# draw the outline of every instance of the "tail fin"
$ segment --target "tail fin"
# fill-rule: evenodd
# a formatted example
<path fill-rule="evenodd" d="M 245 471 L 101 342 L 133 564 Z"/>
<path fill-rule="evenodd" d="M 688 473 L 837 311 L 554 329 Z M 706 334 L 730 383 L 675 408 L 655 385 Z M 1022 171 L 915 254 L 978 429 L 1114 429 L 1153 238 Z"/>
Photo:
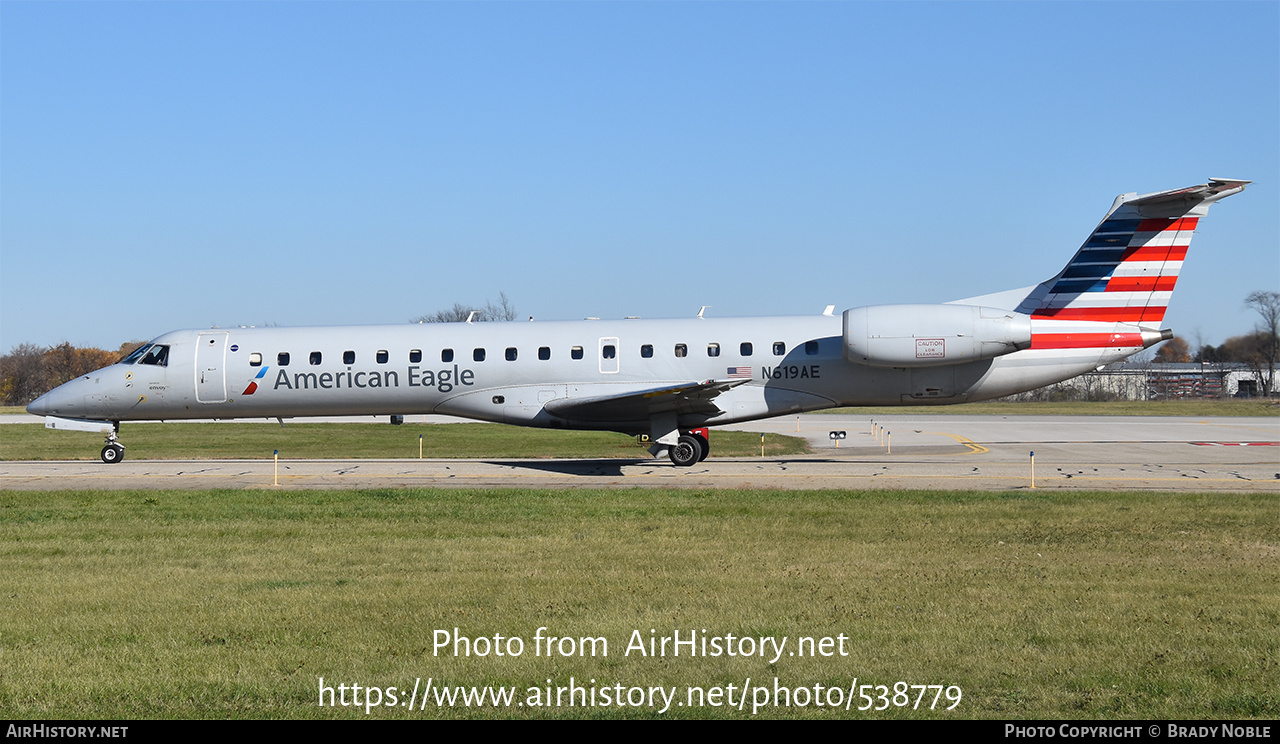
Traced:
<path fill-rule="evenodd" d="M 1060 274 L 1036 287 L 1022 302 L 1017 311 L 1032 315 L 1035 335 L 1032 348 L 1060 348 L 1106 346 L 1148 346 L 1161 340 L 1158 331 L 1197 223 L 1213 202 L 1242 191 L 1250 181 L 1211 178 L 1208 184 L 1144 195 L 1130 194 L 1118 196 L 1110 211 Z"/>

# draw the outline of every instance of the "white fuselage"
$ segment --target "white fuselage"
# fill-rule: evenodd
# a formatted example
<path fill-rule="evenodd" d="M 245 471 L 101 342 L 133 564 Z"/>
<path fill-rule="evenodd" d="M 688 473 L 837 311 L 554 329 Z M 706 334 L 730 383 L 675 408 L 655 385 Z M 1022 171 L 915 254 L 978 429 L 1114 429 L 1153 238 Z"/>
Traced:
<path fill-rule="evenodd" d="M 698 381 L 742 381 L 716 396 L 712 405 L 679 412 L 679 428 L 729 423 L 836 406 L 942 404 L 992 398 L 1066 379 L 1138 350 L 1134 348 L 1022 350 L 993 359 L 916 368 L 869 366 L 845 359 L 840 315 L 761 318 L 466 323 L 355 327 L 248 328 L 173 331 L 151 342 L 167 348 L 165 364 L 118 363 L 66 384 L 32 404 L 31 412 L 75 419 L 118 421 L 440 413 L 481 420 L 531 426 L 613 430 L 639 434 L 650 432 L 649 415 L 631 405 L 622 416 L 575 415 L 571 406 L 556 415 L 547 409 L 579 399 L 606 398 Z"/>

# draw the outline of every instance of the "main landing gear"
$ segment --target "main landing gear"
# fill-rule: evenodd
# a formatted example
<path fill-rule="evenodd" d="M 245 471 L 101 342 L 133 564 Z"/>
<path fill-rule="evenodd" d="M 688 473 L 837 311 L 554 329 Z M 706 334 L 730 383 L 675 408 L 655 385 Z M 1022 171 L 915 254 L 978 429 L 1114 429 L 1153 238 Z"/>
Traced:
<path fill-rule="evenodd" d="M 668 449 L 668 456 L 674 465 L 682 467 L 688 467 L 706 459 L 709 453 L 709 438 L 707 429 L 697 429 L 681 435 L 677 443 Z"/>
<path fill-rule="evenodd" d="M 105 445 L 101 451 L 101 459 L 104 463 L 113 464 L 121 462 L 124 458 L 124 446 L 117 440 L 118 422 L 114 430 L 107 435 Z"/>

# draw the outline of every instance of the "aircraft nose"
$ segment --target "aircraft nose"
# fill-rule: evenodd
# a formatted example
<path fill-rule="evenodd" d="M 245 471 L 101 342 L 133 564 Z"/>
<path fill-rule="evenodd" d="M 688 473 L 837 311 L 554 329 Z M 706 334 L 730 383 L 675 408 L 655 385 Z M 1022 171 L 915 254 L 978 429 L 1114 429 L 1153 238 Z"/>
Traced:
<path fill-rule="evenodd" d="M 47 393 L 39 397 L 26 406 L 26 411 L 30 414 L 41 416 L 49 415 L 50 409 L 48 400 L 49 394 Z"/>
<path fill-rule="evenodd" d="M 27 412 L 35 415 L 46 416 L 59 416 L 76 415 L 82 407 L 83 392 L 80 386 L 76 385 L 77 380 L 65 384 L 46 393 L 30 403 L 26 408 Z"/>

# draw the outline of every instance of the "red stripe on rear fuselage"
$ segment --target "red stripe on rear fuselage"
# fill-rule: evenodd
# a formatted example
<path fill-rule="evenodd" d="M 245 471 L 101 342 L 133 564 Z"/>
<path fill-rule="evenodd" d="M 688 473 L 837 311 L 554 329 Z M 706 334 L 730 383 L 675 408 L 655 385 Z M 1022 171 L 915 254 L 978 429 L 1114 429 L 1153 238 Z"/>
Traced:
<path fill-rule="evenodd" d="M 1031 349 L 1106 348 L 1110 347 L 1121 348 L 1142 347 L 1144 345 L 1141 333 L 1039 333 L 1033 334 Z"/>

